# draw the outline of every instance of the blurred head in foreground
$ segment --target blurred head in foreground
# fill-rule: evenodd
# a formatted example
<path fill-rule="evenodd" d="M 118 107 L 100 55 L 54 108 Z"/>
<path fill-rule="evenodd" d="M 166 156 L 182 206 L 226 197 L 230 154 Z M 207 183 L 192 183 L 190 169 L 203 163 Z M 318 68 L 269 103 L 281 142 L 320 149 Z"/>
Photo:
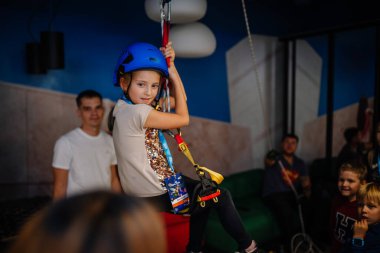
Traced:
<path fill-rule="evenodd" d="M 9 253 L 98 253 L 136 253 L 155 252 L 162 253 L 166 252 L 166 240 L 161 216 L 148 205 L 140 200 L 129 196 L 100 191 L 75 196 L 59 201 L 39 212 L 22 228 L 21 232 L 12 246 Z"/>

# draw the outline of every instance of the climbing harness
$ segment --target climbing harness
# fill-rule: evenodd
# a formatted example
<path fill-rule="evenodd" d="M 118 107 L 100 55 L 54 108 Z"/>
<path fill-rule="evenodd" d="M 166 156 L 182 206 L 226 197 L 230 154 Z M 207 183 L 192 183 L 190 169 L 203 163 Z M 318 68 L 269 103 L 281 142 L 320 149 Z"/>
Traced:
<path fill-rule="evenodd" d="M 196 201 L 202 208 L 206 207 L 206 203 L 211 200 L 215 203 L 218 203 L 218 197 L 221 193 L 218 186 L 225 178 L 220 174 L 207 168 L 195 163 L 187 144 L 183 139 L 181 133 L 180 129 L 177 129 L 178 134 L 174 134 L 171 130 L 164 130 L 165 133 L 174 138 L 177 143 L 179 149 L 186 157 L 191 163 L 195 169 L 200 181 L 196 187 L 195 186 L 194 195 L 192 199 Z M 189 213 L 196 207 L 194 201 Z"/>

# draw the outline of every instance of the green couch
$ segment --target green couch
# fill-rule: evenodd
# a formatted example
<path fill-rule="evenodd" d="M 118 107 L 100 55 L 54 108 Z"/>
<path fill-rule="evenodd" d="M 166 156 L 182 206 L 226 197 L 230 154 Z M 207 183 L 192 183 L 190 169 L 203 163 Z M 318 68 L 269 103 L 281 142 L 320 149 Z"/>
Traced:
<path fill-rule="evenodd" d="M 231 175 L 225 178 L 221 185 L 221 187 L 228 189 L 230 191 L 236 207 L 241 216 L 243 222 L 247 230 L 259 244 L 264 244 L 277 239 L 280 233 L 279 229 L 268 207 L 266 207 L 261 198 L 261 192 L 264 170 L 260 169 L 254 169 L 252 170 L 246 171 Z M 206 235 L 205 242 L 207 248 L 215 250 L 219 252 L 233 252 L 237 249 L 237 245 L 231 236 L 227 234 L 221 224 L 215 211 L 213 211 L 210 216 L 206 229 Z"/>

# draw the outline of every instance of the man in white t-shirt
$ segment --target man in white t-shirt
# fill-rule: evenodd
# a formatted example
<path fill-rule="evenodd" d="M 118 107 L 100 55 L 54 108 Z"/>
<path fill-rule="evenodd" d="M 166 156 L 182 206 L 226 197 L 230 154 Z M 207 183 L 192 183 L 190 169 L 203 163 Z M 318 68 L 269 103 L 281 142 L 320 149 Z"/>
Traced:
<path fill-rule="evenodd" d="M 54 178 L 53 199 L 59 199 L 63 197 L 94 190 L 105 189 L 117 192 L 121 192 L 121 187 L 117 171 L 117 162 L 112 137 L 107 133 L 100 129 L 102 120 L 104 115 L 104 109 L 102 101 L 102 96 L 97 92 L 93 90 L 84 90 L 76 98 L 77 108 L 77 113 L 82 122 L 81 126 L 67 133 L 59 138 L 56 143 L 54 149 L 53 163 L 52 163 Z"/>

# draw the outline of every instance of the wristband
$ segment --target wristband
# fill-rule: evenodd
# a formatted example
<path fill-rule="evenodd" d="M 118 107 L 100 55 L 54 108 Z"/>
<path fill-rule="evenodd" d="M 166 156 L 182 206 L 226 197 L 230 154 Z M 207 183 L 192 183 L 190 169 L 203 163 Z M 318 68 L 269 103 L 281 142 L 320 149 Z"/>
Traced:
<path fill-rule="evenodd" d="M 364 239 L 360 238 L 353 238 L 352 241 L 352 245 L 358 247 L 363 247 L 364 245 Z"/>

